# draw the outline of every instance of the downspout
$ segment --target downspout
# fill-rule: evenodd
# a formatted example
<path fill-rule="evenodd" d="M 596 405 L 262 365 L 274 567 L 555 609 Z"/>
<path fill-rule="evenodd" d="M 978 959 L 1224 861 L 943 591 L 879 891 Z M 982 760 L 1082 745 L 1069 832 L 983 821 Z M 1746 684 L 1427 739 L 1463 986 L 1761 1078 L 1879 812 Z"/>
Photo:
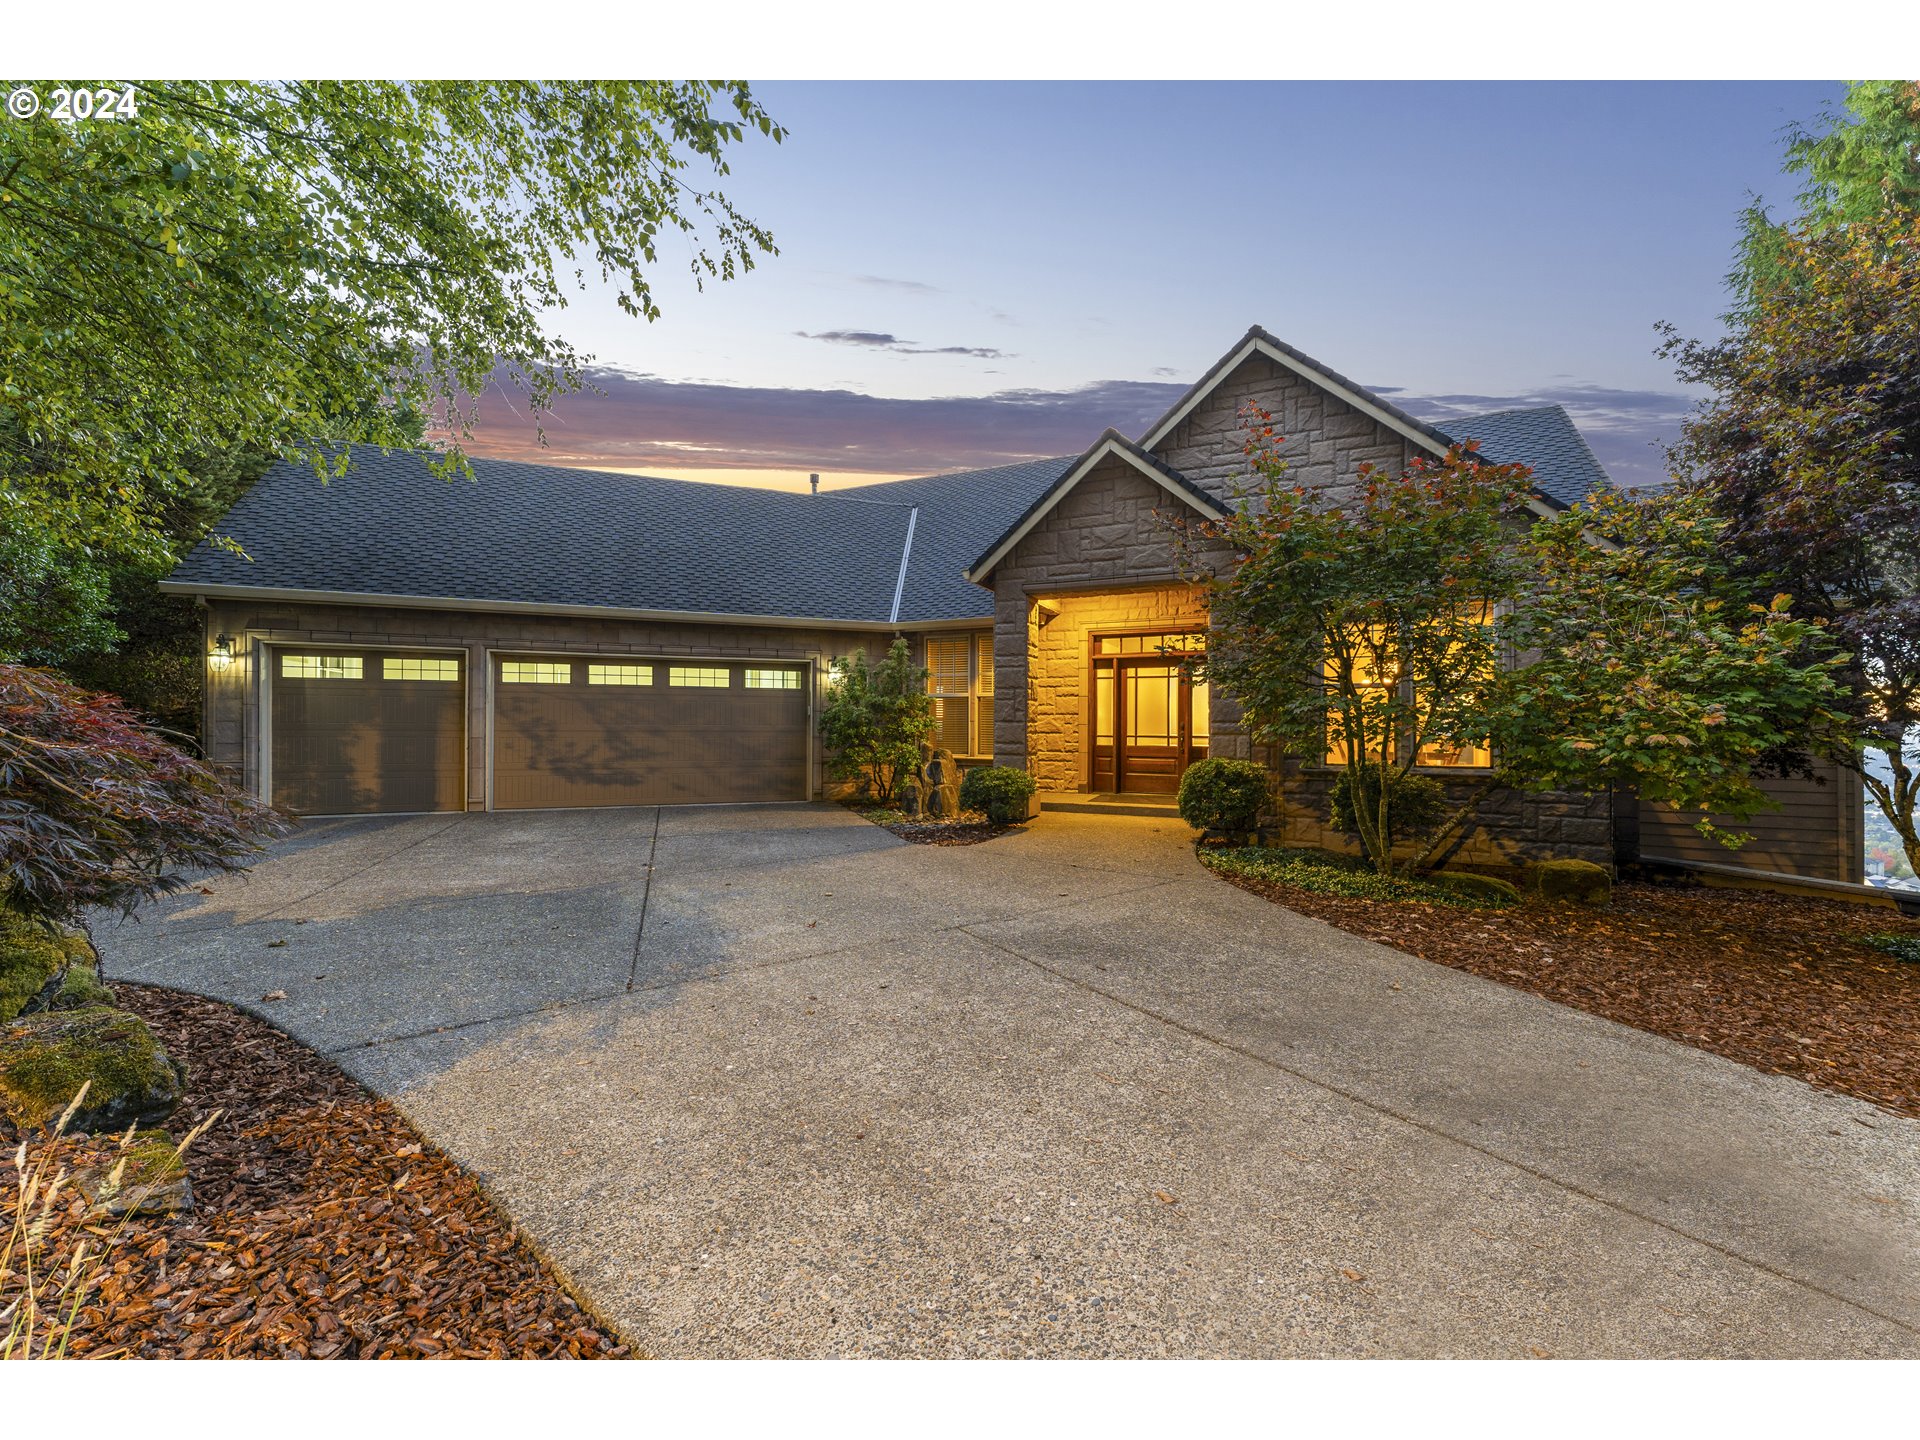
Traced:
<path fill-rule="evenodd" d="M 907 575 L 918 510 L 917 506 L 911 509 L 907 526 L 902 555 L 889 622 L 897 624 L 901 606 L 905 582 Z"/>

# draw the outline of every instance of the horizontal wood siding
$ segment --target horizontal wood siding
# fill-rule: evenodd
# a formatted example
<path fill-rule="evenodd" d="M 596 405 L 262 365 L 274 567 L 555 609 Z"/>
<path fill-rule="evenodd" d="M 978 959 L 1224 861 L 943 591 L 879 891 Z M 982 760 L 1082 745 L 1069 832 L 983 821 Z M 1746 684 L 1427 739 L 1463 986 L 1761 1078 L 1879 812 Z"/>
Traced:
<path fill-rule="evenodd" d="M 1762 812 L 1743 822 L 1715 815 L 1713 824 L 1754 836 L 1744 845 L 1733 851 L 1693 829 L 1694 816 L 1643 801 L 1639 808 L 1641 857 L 1648 859 L 1670 859 L 1726 865 L 1859 884 L 1864 874 L 1864 809 L 1860 777 L 1833 765 L 1818 768 L 1818 780 L 1784 779 L 1765 782 L 1763 787 L 1780 802 L 1781 809 Z"/>

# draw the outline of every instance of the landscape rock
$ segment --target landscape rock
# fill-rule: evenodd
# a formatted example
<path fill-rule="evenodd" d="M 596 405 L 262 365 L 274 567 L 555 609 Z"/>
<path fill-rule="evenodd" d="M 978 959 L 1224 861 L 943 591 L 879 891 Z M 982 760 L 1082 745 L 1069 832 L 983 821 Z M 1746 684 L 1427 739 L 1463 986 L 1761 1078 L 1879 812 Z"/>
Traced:
<path fill-rule="evenodd" d="M 899 806 L 910 819 L 951 820 L 961 814 L 960 793 L 962 769 L 951 752 L 922 742 L 918 770 L 901 782 L 899 796 Z"/>
<path fill-rule="evenodd" d="M 77 933 L 54 931 L 0 908 L 0 1021 L 9 1021 L 25 1011 L 62 973 L 75 969 L 85 970 L 90 978 L 95 957 L 86 937 Z M 61 988 L 55 984 L 52 994 Z"/>
<path fill-rule="evenodd" d="M 165 1130 L 147 1130 L 136 1133 L 124 1151 L 112 1162 L 77 1171 L 72 1182 L 92 1204 L 95 1218 L 116 1217 L 132 1214 L 153 1215 L 179 1213 L 193 1209 L 192 1189 L 184 1161 L 170 1135 Z"/>
<path fill-rule="evenodd" d="M 0 1026 L 0 1112 L 22 1131 L 52 1125 L 84 1085 L 89 1085 L 84 1102 L 70 1122 L 71 1130 L 113 1133 L 133 1125 L 152 1126 L 167 1120 L 181 1100 L 185 1076 L 139 1017 L 104 1005 L 18 1017 Z"/>

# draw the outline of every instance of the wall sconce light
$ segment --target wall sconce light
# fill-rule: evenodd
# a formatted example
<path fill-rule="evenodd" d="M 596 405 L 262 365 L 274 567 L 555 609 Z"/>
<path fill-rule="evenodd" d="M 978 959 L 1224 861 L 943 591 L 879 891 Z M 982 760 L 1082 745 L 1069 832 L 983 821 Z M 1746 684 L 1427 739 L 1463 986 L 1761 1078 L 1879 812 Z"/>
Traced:
<path fill-rule="evenodd" d="M 1039 628 L 1045 629 L 1060 613 L 1059 609 L 1044 602 L 1036 602 L 1036 608 L 1037 624 Z"/>
<path fill-rule="evenodd" d="M 234 641 L 232 635 L 222 632 L 214 637 L 212 650 L 209 657 L 210 663 L 216 668 L 224 668 L 230 664 L 234 657 L 233 649 Z"/>

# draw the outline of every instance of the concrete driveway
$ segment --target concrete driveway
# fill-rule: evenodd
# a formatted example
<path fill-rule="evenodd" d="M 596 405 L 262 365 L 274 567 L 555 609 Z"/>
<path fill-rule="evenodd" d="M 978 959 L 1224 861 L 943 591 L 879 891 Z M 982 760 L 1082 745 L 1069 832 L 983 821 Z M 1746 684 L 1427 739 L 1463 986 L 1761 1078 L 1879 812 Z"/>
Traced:
<path fill-rule="evenodd" d="M 909 846 L 835 807 L 766 807 L 470 815 L 315 823 L 255 868 L 99 935 L 109 973 L 248 1003 L 397 1101 L 432 1138 L 473 1169 L 594 1305 L 639 1344 L 663 1356 L 970 1355 L 1920 1356 L 1920 1125 L 1355 938 L 1214 881 L 1194 862 L 1183 826 L 1140 818 L 1048 814 L 1025 832 L 964 849 Z"/>

